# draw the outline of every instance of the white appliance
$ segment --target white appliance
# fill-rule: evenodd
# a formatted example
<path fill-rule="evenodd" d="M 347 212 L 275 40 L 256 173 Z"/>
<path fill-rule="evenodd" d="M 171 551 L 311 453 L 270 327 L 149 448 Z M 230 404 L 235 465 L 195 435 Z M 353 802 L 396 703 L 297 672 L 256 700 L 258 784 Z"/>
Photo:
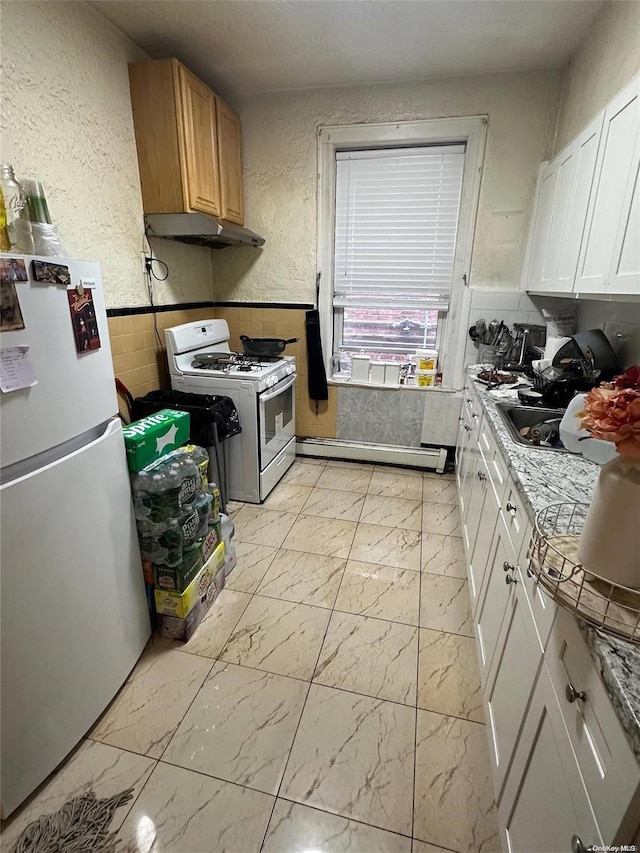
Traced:
<path fill-rule="evenodd" d="M 200 363 L 213 354 L 230 355 L 228 323 L 219 319 L 192 322 L 166 330 L 167 355 L 172 388 L 184 392 L 229 396 L 237 408 L 242 433 L 223 442 L 229 449 L 229 499 L 255 503 L 263 501 L 295 460 L 295 393 L 296 371 L 295 358 L 290 356 L 279 357 L 272 360 L 254 359 L 237 354 L 221 367 L 218 362 L 207 366 Z"/>
<path fill-rule="evenodd" d="M 28 347 L 37 382 L 32 387 L 0 394 L 1 452 L 0 500 L 1 505 L 0 575 L 1 589 L 1 633 L 0 800 L 2 817 L 6 817 L 55 769 L 96 721 L 127 677 L 145 646 L 150 630 L 121 425 L 119 420 L 99 264 L 56 258 L 70 269 L 72 289 L 82 281 L 92 294 L 101 348 L 77 354 L 66 287 L 29 281 L 15 283 L 25 329 L 0 333 L 0 348 Z M 27 271 L 33 258 L 25 257 Z"/>

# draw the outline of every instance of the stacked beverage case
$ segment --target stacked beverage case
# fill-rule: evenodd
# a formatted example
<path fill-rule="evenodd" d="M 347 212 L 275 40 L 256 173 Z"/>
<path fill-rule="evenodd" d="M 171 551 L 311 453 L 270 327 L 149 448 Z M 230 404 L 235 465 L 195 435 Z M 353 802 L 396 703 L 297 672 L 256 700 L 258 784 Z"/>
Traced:
<path fill-rule="evenodd" d="M 220 494 L 216 485 L 206 482 L 209 459 L 206 450 L 195 445 L 174 446 L 189 432 L 189 413 L 165 410 L 126 426 L 124 433 L 131 476 L 135 519 L 137 524 L 148 600 L 152 621 L 157 623 L 162 636 L 186 641 L 192 636 L 225 583 L 225 550 L 220 513 Z"/>

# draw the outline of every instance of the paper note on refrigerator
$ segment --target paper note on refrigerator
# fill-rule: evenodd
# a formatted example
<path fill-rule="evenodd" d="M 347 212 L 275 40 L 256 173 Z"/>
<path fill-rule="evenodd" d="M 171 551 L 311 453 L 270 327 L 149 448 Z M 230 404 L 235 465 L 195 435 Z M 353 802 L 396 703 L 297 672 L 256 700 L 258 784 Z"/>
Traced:
<path fill-rule="evenodd" d="M 0 388 L 4 393 L 31 387 L 37 384 L 37 379 L 35 373 L 28 345 L 0 349 Z"/>

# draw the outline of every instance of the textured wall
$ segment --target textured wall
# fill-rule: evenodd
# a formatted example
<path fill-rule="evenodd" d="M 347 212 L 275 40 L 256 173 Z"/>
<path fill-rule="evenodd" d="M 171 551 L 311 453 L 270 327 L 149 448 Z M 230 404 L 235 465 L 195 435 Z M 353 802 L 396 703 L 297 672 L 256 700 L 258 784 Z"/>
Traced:
<path fill-rule="evenodd" d="M 634 74 L 640 71 L 640 3 L 635 0 L 618 0 L 606 4 L 592 23 L 585 37 L 572 58 L 568 68 L 563 99 L 559 117 L 555 151 L 559 151 L 579 133 L 582 129 L 631 78 Z"/>
<path fill-rule="evenodd" d="M 0 3 L 2 60 L 1 131 L 2 160 L 12 163 L 18 176 L 34 176 L 43 181 L 51 210 L 67 253 L 72 257 L 96 259 L 102 264 L 107 307 L 142 305 L 148 302 L 140 258 L 143 241 L 142 207 L 128 83 L 127 62 L 146 57 L 135 45 L 87 5 L 79 2 L 21 2 Z M 156 303 L 211 300 L 209 250 L 156 241 L 156 252 L 172 266 L 169 281 L 156 285 Z"/>
<path fill-rule="evenodd" d="M 471 278 L 476 286 L 514 287 L 518 283 L 524 244 L 539 162 L 548 155 L 558 107 L 561 73 L 552 70 L 438 80 L 425 83 L 406 83 L 293 92 L 251 97 L 237 102 L 243 124 L 245 207 L 246 223 L 267 239 L 262 253 L 248 249 L 212 256 L 215 298 L 236 300 L 313 301 L 315 290 L 316 239 L 317 129 L 321 125 L 421 119 L 482 114 L 489 114 L 489 128 Z"/>

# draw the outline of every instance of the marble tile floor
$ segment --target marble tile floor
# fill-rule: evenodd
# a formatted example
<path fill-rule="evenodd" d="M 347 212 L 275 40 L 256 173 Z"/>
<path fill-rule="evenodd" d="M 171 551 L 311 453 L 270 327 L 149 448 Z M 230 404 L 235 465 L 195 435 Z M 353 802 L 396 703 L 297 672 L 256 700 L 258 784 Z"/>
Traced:
<path fill-rule="evenodd" d="M 92 787 L 102 797 L 133 786 L 135 799 L 117 811 L 113 822 L 123 853 L 313 852 L 324 853 L 489 853 L 500 849 L 462 543 L 454 477 L 381 466 L 298 460 L 262 507 L 233 503 L 238 566 L 189 644 L 153 639 L 117 697 L 72 755 L 3 826 L 0 846 L 6 850 L 34 817 L 57 810 L 65 800 Z"/>

